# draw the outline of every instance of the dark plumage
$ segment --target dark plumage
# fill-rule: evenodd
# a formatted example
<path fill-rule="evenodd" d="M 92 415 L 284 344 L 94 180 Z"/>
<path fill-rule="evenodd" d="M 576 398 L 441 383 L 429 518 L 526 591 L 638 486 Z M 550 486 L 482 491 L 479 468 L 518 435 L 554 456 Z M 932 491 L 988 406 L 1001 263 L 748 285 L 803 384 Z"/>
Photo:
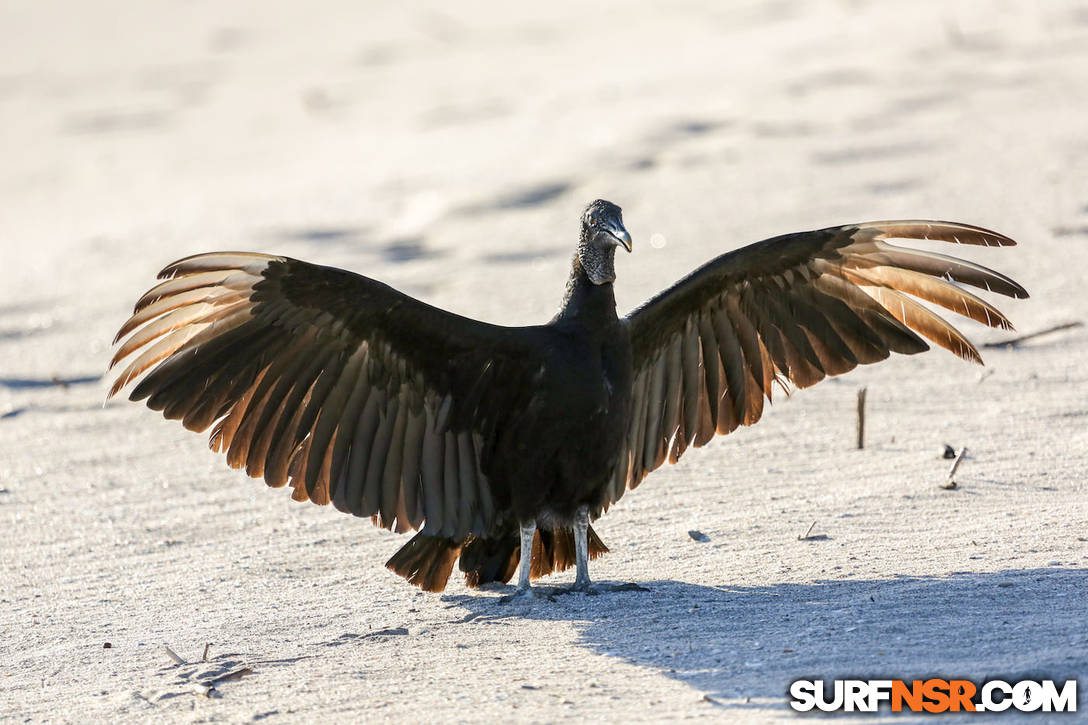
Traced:
<path fill-rule="evenodd" d="M 1012 327 L 1003 314 L 953 281 L 1022 299 L 1028 295 L 1019 284 L 992 270 L 939 254 L 889 245 L 885 238 L 926 239 L 985 246 L 1013 246 L 1012 239 L 975 226 L 935 221 L 872 222 L 780 236 L 719 256 L 622 319 L 616 314 L 613 290 L 615 248 L 632 248 L 617 205 L 597 200 L 587 207 L 565 299 L 559 313 L 546 325 L 514 328 L 481 323 L 432 307 L 367 277 L 282 257 L 230 252 L 195 255 L 167 266 L 158 276 L 165 280 L 142 297 L 114 342 L 125 339 L 110 366 L 134 356 L 110 390 L 111 396 L 143 375 L 129 396 L 198 432 L 212 427 L 211 447 L 275 488 L 291 484 L 294 500 L 328 504 L 399 532 L 420 530 L 387 564 L 390 568 L 430 592 L 443 590 L 457 558 L 470 586 L 509 580 L 520 565 L 519 590 L 529 591 L 529 579 L 578 564 L 576 589 L 589 587 L 588 560 L 608 550 L 588 525 L 654 469 L 721 434 L 758 421 L 774 380 L 804 387 L 897 352 L 912 354 L 929 349 L 922 336 L 966 359 L 982 362 L 973 344 L 915 297 L 995 327 Z"/>

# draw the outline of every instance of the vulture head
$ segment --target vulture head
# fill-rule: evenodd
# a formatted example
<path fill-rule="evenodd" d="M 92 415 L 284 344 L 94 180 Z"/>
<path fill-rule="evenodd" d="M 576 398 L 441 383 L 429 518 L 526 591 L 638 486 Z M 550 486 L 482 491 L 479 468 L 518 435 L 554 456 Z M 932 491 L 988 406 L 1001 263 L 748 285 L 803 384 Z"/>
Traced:
<path fill-rule="evenodd" d="M 609 201 L 597 200 L 589 204 L 582 217 L 582 226 L 578 251 L 578 258 L 589 279 L 596 285 L 610 283 L 615 280 L 614 255 L 616 247 L 621 246 L 629 252 L 632 250 L 632 239 L 622 223 L 622 209 Z"/>

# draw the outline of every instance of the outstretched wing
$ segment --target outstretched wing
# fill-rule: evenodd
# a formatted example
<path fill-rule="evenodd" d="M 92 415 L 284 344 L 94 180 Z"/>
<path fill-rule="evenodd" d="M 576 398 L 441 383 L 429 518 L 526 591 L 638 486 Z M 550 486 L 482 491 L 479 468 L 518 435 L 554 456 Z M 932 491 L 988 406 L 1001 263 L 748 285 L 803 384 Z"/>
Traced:
<path fill-rule="evenodd" d="M 627 455 L 617 469 L 610 497 L 615 500 L 667 459 L 674 463 L 689 445 L 702 446 L 716 433 L 727 434 L 740 425 L 752 425 L 761 418 L 764 396 L 770 401 L 772 384 L 784 379 L 801 388 L 887 357 L 892 352 L 912 354 L 929 349 L 920 335 L 966 359 L 981 363 L 979 352 L 959 331 L 914 298 L 933 303 L 992 327 L 1012 328 L 1007 318 L 994 307 L 952 281 L 1019 298 L 1028 297 L 1024 288 L 1004 275 L 969 262 L 935 253 L 890 245 L 885 239 L 925 239 L 984 246 L 1012 246 L 1016 242 L 998 233 L 963 224 L 934 221 L 882 221 L 790 234 L 762 241 L 716 258 L 628 315 L 635 371 L 633 415 L 628 432 Z"/>
<path fill-rule="evenodd" d="M 327 504 L 399 531 L 421 527 L 429 534 L 457 537 L 488 531 L 496 516 L 495 494 L 485 475 L 486 445 L 508 411 L 519 409 L 520 377 L 531 352 L 531 328 L 506 328 L 478 322 L 434 308 L 367 277 L 287 258 L 247 253 L 216 253 L 193 256 L 168 265 L 158 276 L 166 280 L 143 295 L 114 341 L 125 339 L 110 364 L 133 358 L 116 378 L 110 397 L 143 375 L 129 396 L 198 432 L 213 426 L 210 447 L 226 454 L 229 464 L 276 487 L 292 484 L 295 500 Z"/>

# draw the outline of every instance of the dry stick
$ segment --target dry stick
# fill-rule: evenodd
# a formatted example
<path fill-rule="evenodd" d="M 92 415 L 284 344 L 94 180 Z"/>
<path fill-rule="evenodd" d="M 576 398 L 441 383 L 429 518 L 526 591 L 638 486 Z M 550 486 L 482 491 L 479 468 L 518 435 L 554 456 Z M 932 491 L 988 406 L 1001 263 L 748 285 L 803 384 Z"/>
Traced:
<path fill-rule="evenodd" d="M 866 400 L 867 387 L 862 387 L 857 394 L 857 449 L 864 449 L 865 404 Z"/>
<path fill-rule="evenodd" d="M 192 694 L 209 698 L 216 698 L 221 697 L 220 691 L 216 688 L 219 683 L 240 679 L 245 676 L 250 675 L 254 672 L 250 667 L 245 666 L 211 679 L 192 683 L 190 685 Z"/>
<path fill-rule="evenodd" d="M 1011 346 L 1015 346 L 1022 342 L 1044 335 L 1063 330 L 1082 327 L 1084 323 L 1080 321 L 1074 321 L 1061 324 L 1039 331 L 1000 341 L 985 343 L 981 346 L 984 348 L 994 348 Z"/>
<path fill-rule="evenodd" d="M 250 667 L 245 666 L 211 679 L 193 683 L 191 685 L 191 690 L 194 694 L 210 698 L 221 696 L 216 686 L 220 683 L 240 679 L 255 672 Z"/>
<path fill-rule="evenodd" d="M 968 448 L 964 446 L 950 468 L 947 478 L 947 483 L 941 487 L 948 489 L 954 489 L 957 485 L 954 479 L 955 473 L 965 456 Z"/>
<path fill-rule="evenodd" d="M 813 530 L 817 522 L 814 520 L 807 530 L 803 536 L 799 536 L 798 539 L 799 541 L 808 540 L 809 536 Z"/>
<path fill-rule="evenodd" d="M 206 643 L 202 656 L 202 662 L 207 662 L 208 653 L 210 648 L 210 643 Z"/>
<path fill-rule="evenodd" d="M 179 656 L 167 645 L 163 643 L 163 648 L 171 659 L 177 664 L 181 665 L 185 665 L 188 663 Z"/>

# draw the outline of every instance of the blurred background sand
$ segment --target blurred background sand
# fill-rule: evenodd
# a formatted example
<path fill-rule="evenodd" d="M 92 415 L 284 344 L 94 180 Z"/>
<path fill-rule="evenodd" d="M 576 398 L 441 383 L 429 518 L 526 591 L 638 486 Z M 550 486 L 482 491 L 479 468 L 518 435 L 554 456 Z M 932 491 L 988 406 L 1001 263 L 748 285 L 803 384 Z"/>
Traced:
<path fill-rule="evenodd" d="M 1088 318 L 1088 7 L 1082 2 L 863 2 L 859 0 L 671 3 L 667 11 L 619 3 L 449 4 L 210 2 L 5 2 L 0 4 L 0 597 L 0 716 L 28 721 L 481 720 L 789 719 L 785 689 L 798 676 L 1076 676 L 1088 672 L 1088 503 L 1084 461 L 1088 447 L 1088 331 L 1076 328 L 1012 348 L 983 349 L 988 368 L 970 367 L 942 351 L 887 362 L 778 400 L 759 425 L 719 440 L 652 477 L 595 526 L 613 552 L 593 565 L 596 578 L 643 583 L 649 590 L 508 609 L 454 581 L 443 596 L 423 595 L 381 567 L 404 539 L 328 509 L 299 505 L 230 469 L 196 436 L 125 400 L 102 406 L 110 338 L 164 263 L 199 250 L 256 249 L 351 268 L 450 310 L 504 324 L 541 323 L 558 307 L 583 204 L 600 196 L 623 205 L 636 253 L 620 260 L 617 296 L 626 311 L 717 253 L 786 231 L 878 218 L 947 218 L 995 228 L 1021 241 L 1013 250 L 954 250 L 1017 277 L 1033 299 L 1000 303 L 1023 333 Z M 193 697 L 190 684 L 246 665 L 254 674 L 221 685 L 219 699 Z M 869 446 L 853 450 L 855 394 L 868 385 Z M 970 447 L 953 491 L 944 490 L 943 444 Z M 211 643 L 209 664 L 177 667 L 160 648 L 164 641 L 191 662 Z M 980 344 L 1008 336 L 966 322 L 959 326 Z M 814 521 L 821 539 L 797 541 Z"/>

